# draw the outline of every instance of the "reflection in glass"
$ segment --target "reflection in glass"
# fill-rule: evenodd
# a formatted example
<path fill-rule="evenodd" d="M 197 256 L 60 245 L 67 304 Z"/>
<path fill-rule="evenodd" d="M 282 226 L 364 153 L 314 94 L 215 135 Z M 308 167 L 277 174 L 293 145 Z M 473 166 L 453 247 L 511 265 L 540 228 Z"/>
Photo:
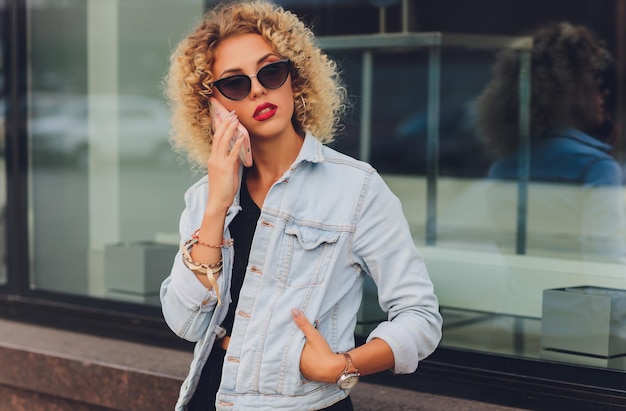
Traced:
<path fill-rule="evenodd" d="M 606 89 L 611 55 L 586 27 L 562 23 L 542 28 L 534 34 L 533 60 L 531 74 L 531 140 L 527 160 L 520 156 L 523 147 L 518 147 L 518 116 L 516 68 L 519 63 L 518 55 L 507 52 L 502 53 L 494 69 L 494 77 L 482 95 L 479 107 L 482 128 L 491 151 L 497 156 L 489 171 L 490 178 L 502 181 L 516 181 L 523 178 L 522 171 L 527 163 L 529 172 L 527 226 L 528 255 L 560 255 L 567 258 L 626 263 L 626 219 L 624 212 L 622 169 L 611 153 L 617 129 L 614 125 L 607 97 L 611 91 Z M 494 216 L 500 221 L 509 221 L 515 217 L 516 203 L 511 196 L 491 197 Z"/>
<path fill-rule="evenodd" d="M 436 276 L 446 324 L 442 345 L 482 350 L 569 363 L 625 369 L 623 346 L 615 343 L 621 334 L 626 285 L 624 271 L 626 240 L 623 179 L 620 165 L 611 154 L 617 130 L 612 121 L 612 106 L 605 90 L 611 62 L 608 50 L 585 27 L 562 23 L 547 26 L 533 33 L 531 80 L 531 128 L 529 148 L 520 144 L 520 119 L 519 89 L 520 55 L 508 49 L 499 53 L 491 80 L 478 100 L 478 124 L 490 152 L 496 155 L 484 180 L 470 183 L 478 193 L 463 207 L 456 208 L 462 219 L 478 223 L 482 230 L 474 231 L 474 242 L 480 241 L 491 227 L 506 236 L 493 239 L 491 254 L 452 250 L 427 252 L 425 257 Z M 521 208 L 526 252 L 520 253 L 512 241 L 518 229 Z M 520 208 L 520 186 L 526 190 L 527 202 Z M 443 275 L 437 271 L 439 265 L 446 266 Z"/>

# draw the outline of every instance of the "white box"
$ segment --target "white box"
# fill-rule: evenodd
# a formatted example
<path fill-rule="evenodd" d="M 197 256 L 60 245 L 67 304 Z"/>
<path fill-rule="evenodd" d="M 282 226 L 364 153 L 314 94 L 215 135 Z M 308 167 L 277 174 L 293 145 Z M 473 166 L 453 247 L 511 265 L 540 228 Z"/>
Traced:
<path fill-rule="evenodd" d="M 158 302 L 158 294 L 162 281 L 169 275 L 178 247 L 173 245 L 150 242 L 135 242 L 131 243 L 122 243 L 107 245 L 105 249 L 105 284 L 108 296 L 138 302 Z"/>

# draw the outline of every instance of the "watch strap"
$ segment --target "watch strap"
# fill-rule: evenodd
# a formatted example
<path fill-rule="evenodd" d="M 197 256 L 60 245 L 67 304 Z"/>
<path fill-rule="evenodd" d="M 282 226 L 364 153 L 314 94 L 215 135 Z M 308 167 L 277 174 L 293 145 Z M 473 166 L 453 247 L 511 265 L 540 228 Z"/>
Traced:
<path fill-rule="evenodd" d="M 348 373 L 358 373 L 358 369 L 355 367 L 351 357 L 349 353 L 345 352 L 341 353 L 345 356 L 346 362 L 346 366 L 344 371 L 343 374 Z"/>
<path fill-rule="evenodd" d="M 343 390 L 351 390 L 358 381 L 360 374 L 358 370 L 354 365 L 350 354 L 343 352 L 337 354 L 343 354 L 346 360 L 346 364 L 344 370 L 338 377 L 336 382 L 339 388 Z"/>

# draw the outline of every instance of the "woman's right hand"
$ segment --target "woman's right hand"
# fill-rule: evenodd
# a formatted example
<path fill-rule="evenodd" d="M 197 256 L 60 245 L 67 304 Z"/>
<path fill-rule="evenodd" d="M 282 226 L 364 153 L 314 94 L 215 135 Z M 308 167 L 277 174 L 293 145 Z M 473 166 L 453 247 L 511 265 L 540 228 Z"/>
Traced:
<path fill-rule="evenodd" d="M 209 195 L 207 207 L 216 210 L 227 210 L 232 203 L 238 188 L 239 182 L 239 170 L 240 162 L 237 154 L 240 150 L 243 143 L 243 139 L 238 139 L 231 150 L 230 144 L 239 122 L 233 110 L 224 118 L 219 118 L 215 128 L 211 153 L 208 160 L 207 165 L 209 184 Z"/>
<path fill-rule="evenodd" d="M 217 264 L 223 256 L 220 246 L 223 242 L 224 224 L 225 216 L 232 203 L 238 188 L 239 180 L 239 168 L 238 152 L 242 145 L 243 138 L 236 142 L 232 150 L 230 150 L 230 142 L 239 122 L 233 112 L 216 122 L 211 153 L 207 162 L 207 167 L 209 183 L 209 190 L 207 203 L 202 222 L 197 233 L 199 239 L 202 243 L 195 244 L 190 251 L 191 258 L 196 262 L 212 264 Z M 212 289 L 214 286 L 207 276 L 195 274 L 199 281 L 208 289 Z M 210 244 L 210 247 L 202 244 Z"/>

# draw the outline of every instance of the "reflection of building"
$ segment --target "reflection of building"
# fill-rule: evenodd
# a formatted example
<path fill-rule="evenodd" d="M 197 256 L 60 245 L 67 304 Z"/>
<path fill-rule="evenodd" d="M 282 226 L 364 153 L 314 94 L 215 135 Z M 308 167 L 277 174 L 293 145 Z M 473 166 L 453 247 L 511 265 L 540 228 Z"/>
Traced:
<path fill-rule="evenodd" d="M 433 357 L 422 364 L 417 374 L 401 378 L 386 375 L 370 377 L 372 381 L 450 395 L 531 408 L 581 409 L 608 403 L 626 404 L 623 369 L 590 367 L 573 362 L 553 362 L 541 357 L 542 290 L 578 285 L 626 288 L 623 266 L 604 260 L 589 261 L 580 251 L 578 216 L 565 233 L 556 229 L 568 216 L 558 210 L 551 217 L 539 210 L 536 200 L 555 205 L 554 195 L 569 193 L 559 207 L 571 205 L 579 195 L 553 187 L 519 186 L 516 181 L 501 187 L 481 178 L 487 172 L 473 120 L 473 100 L 489 78 L 494 49 L 513 46 L 510 40 L 494 46 L 490 40 L 522 36 L 527 21 L 575 19 L 595 27 L 613 50 L 624 50 L 624 38 L 616 34 L 626 19 L 622 2 L 596 2 L 590 14 L 587 0 L 570 0 L 565 7 L 557 2 L 507 2 L 448 0 L 445 5 L 430 1 L 361 2 L 343 1 L 283 2 L 313 21 L 322 41 L 339 40 L 343 48 L 325 47 L 341 64 L 354 105 L 335 144 L 341 150 L 373 162 L 402 201 L 415 239 L 434 279 L 445 319 L 444 341 Z M 0 316 L 31 322 L 108 336 L 111 349 L 89 352 L 90 335 L 77 335 L 65 342 L 53 328 L 31 340 L 30 351 L 17 349 L 7 333 L 0 332 L 0 400 L 48 389 L 28 371 L 53 363 L 65 371 L 75 366 L 72 383 L 91 389 L 75 390 L 56 386 L 43 393 L 58 402 L 70 400 L 112 408 L 158 409 L 178 390 L 176 359 L 187 366 L 189 348 L 163 327 L 159 307 L 133 303 L 119 293 L 107 293 L 106 251 L 118 244 L 176 244 L 177 219 L 182 203 L 181 189 L 194 179 L 185 168 L 160 159 L 160 150 L 167 141 L 168 114 L 160 104 L 160 84 L 167 62 L 168 48 L 201 12 L 206 2 L 190 0 L 175 2 L 63 2 L 42 0 L 19 7 L 15 1 L 2 4 L 2 72 L 9 110 L 11 127 L 7 136 L 7 181 L 8 284 L 0 286 Z M 155 280 L 170 269 L 163 266 L 163 272 L 138 278 L 132 269 L 114 268 L 115 287 Z M 369 321 L 380 320 L 373 290 L 370 286 L 359 326 L 362 334 Z M 114 387 L 119 395 L 103 395 L 92 382 L 95 374 L 113 376 L 106 381 L 129 381 Z M 145 342 L 151 358 L 126 345 L 128 339 Z M 506 202 L 498 214 L 490 211 L 490 193 Z M 616 112 L 623 114 L 624 89 L 615 96 Z M 51 347 L 66 346 L 69 353 L 49 353 Z M 20 358 L 19 366 L 9 367 L 7 358 Z M 392 47 L 375 42 L 393 39 L 399 43 Z M 137 404 L 144 393 L 150 404 Z M 521 215 L 526 216 L 524 231 L 519 225 Z M 128 348 L 131 359 L 117 354 Z M 519 195 L 528 195 L 528 203 L 518 201 Z M 515 248 L 524 239 L 524 253 Z"/>

